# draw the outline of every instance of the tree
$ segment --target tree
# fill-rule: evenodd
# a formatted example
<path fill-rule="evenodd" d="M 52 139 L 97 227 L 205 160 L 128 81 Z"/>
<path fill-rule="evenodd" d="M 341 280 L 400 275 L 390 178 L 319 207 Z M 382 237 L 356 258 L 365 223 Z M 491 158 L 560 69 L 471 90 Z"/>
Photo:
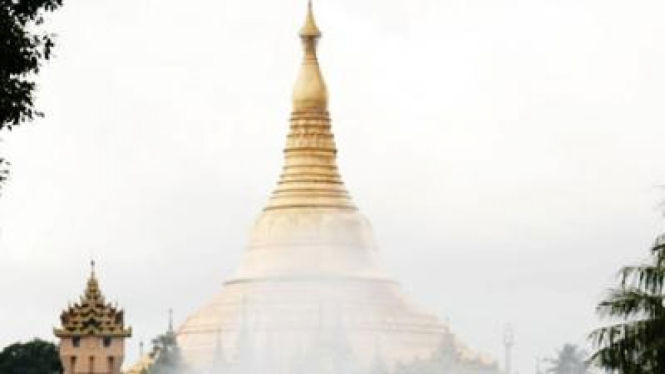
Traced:
<path fill-rule="evenodd" d="M 575 345 L 571 344 L 566 344 L 556 353 L 556 357 L 545 360 L 551 365 L 547 370 L 547 373 L 558 374 L 583 374 L 587 373 L 588 365 L 586 361 L 586 353 Z"/>
<path fill-rule="evenodd" d="M 40 32 L 38 27 L 44 22 L 44 13 L 55 10 L 62 5 L 62 0 L 0 0 L 0 130 L 6 128 L 10 130 L 25 121 L 43 115 L 34 108 L 34 93 L 36 85 L 34 81 L 34 75 L 38 73 L 43 61 L 50 59 L 54 44 L 53 35 L 44 32 Z"/>
<path fill-rule="evenodd" d="M 611 319 L 613 323 L 593 331 L 590 337 L 598 350 L 592 355 L 592 360 L 601 367 L 610 370 L 615 370 L 624 374 L 658 374 L 665 373 L 665 308 L 663 294 L 663 285 L 665 281 L 665 236 L 660 236 L 651 249 L 649 260 L 641 265 L 624 267 L 619 274 L 620 282 L 618 287 L 610 290 L 609 295 L 597 306 L 597 312 L 602 318 Z"/>
<path fill-rule="evenodd" d="M 10 130 L 22 123 L 44 115 L 35 108 L 34 101 L 36 86 L 34 79 L 41 67 L 43 62 L 51 58 L 54 45 L 54 36 L 39 29 L 43 22 L 45 13 L 53 11 L 62 5 L 62 0 L 0 0 L 0 131 L 4 129 Z M 7 178 L 8 163 L 0 156 L 0 184 Z"/>
<path fill-rule="evenodd" d="M 8 175 L 8 168 L 9 164 L 4 158 L 0 157 L 0 186 L 2 186 L 3 182 L 7 179 Z"/>
<path fill-rule="evenodd" d="M 16 343 L 9 346 L 0 352 L 0 374 L 58 374 L 62 372 L 62 369 L 57 347 L 52 343 L 37 339 L 24 343 Z"/>
<path fill-rule="evenodd" d="M 147 369 L 148 374 L 183 374 L 188 371 L 182 356 L 182 354 L 177 342 L 176 335 L 171 328 L 164 334 L 160 335 L 153 340 L 153 350 L 151 354 L 154 360 L 153 364 Z"/>

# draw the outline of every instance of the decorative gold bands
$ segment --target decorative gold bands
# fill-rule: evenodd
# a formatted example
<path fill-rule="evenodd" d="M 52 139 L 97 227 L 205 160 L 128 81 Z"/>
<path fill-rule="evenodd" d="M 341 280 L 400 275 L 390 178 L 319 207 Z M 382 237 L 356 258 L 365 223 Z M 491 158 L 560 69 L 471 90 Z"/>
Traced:
<path fill-rule="evenodd" d="M 308 10 L 306 21 L 300 33 L 304 49 L 304 60 L 293 91 L 293 110 L 291 114 L 289 132 L 284 153 L 284 164 L 281 176 L 265 210 L 313 208 L 356 210 L 345 188 L 336 163 L 337 151 L 331 127 L 330 115 L 327 109 L 328 93 L 316 56 L 316 46 L 321 34 L 316 24 L 311 6 Z"/>
<path fill-rule="evenodd" d="M 281 204 L 283 205 L 271 206 L 264 207 L 264 211 L 272 211 L 280 209 L 329 209 L 351 211 L 357 211 L 356 207 L 352 205 L 328 204 Z"/>
<path fill-rule="evenodd" d="M 328 110 L 314 109 L 309 110 L 298 111 L 296 110 L 292 111 L 290 120 L 292 121 L 307 120 L 311 119 L 312 120 L 323 120 L 330 121 L 330 116 Z"/>

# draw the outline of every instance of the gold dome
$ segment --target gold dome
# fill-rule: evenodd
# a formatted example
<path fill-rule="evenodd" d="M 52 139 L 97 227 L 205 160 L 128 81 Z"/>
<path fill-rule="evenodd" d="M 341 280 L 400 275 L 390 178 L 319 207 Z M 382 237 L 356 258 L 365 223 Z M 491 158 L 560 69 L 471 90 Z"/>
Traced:
<path fill-rule="evenodd" d="M 447 326 L 434 315 L 416 305 L 384 268 L 370 223 L 356 207 L 345 187 L 337 166 L 337 151 L 328 110 L 328 95 L 316 55 L 316 45 L 321 33 L 316 25 L 310 3 L 305 23 L 299 33 L 304 49 L 304 59 L 293 93 L 293 108 L 284 154 L 284 165 L 276 187 L 253 228 L 240 266 L 215 297 L 188 317 L 177 333 L 183 356 L 190 367 L 202 372 L 211 371 L 220 345 L 231 354 L 234 373 L 292 373 L 294 367 L 313 372 L 330 372 L 330 366 L 317 367 L 319 360 L 326 366 L 335 360 L 335 373 L 358 373 L 354 367 L 369 369 L 375 354 L 373 348 L 378 338 L 382 340 L 382 353 L 389 366 L 431 356 L 446 342 L 450 354 L 461 362 L 462 345 L 455 342 Z M 478 360 L 463 356 L 478 373 L 489 373 Z"/>

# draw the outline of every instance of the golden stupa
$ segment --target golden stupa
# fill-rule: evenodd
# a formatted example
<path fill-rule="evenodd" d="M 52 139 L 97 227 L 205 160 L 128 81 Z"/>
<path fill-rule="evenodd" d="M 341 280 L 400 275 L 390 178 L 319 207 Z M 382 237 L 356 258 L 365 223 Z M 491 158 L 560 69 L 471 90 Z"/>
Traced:
<path fill-rule="evenodd" d="M 328 111 L 328 92 L 317 60 L 317 43 L 321 34 L 316 24 L 310 3 L 304 25 L 299 33 L 304 49 L 304 58 L 293 92 L 293 107 L 284 155 L 284 167 L 277 186 L 251 232 L 248 246 L 239 269 L 210 302 L 188 317 L 178 331 L 178 341 L 187 362 L 198 371 L 211 372 L 220 360 L 227 363 L 227 372 L 251 373 L 334 372 L 347 374 L 365 371 L 379 355 L 388 368 L 419 358 L 426 358 L 445 346 L 458 361 L 489 372 L 495 368 L 494 364 L 471 352 L 458 342 L 439 318 L 422 310 L 403 293 L 398 284 L 384 270 L 369 222 L 358 210 L 346 190 L 336 163 L 337 152 Z"/>

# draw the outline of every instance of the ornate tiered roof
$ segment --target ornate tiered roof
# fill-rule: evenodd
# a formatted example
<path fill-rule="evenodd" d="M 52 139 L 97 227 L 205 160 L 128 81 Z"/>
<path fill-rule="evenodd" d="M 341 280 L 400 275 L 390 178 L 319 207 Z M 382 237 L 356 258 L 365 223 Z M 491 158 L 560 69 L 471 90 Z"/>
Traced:
<path fill-rule="evenodd" d="M 94 268 L 94 262 L 92 262 L 91 274 L 84 293 L 80 298 L 79 302 L 69 306 L 66 310 L 64 310 L 60 316 L 62 327 L 54 329 L 54 332 L 57 337 L 76 337 L 91 336 L 114 337 L 127 337 L 131 336 L 131 328 L 124 326 L 124 311 L 111 303 L 106 303 L 105 299 L 99 287 Z"/>

